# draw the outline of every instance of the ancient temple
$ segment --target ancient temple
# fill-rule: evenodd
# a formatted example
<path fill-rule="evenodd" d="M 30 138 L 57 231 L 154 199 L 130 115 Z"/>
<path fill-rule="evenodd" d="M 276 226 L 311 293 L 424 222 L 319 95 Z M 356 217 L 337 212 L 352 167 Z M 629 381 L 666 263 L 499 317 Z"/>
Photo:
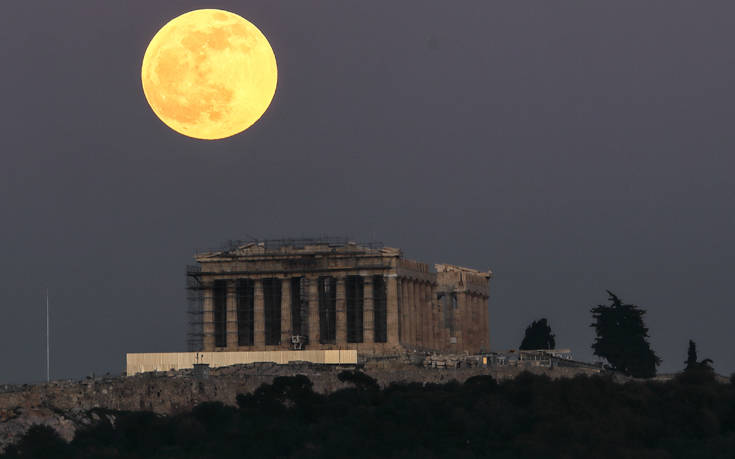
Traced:
<path fill-rule="evenodd" d="M 488 316 L 489 280 L 492 273 L 446 264 L 436 264 L 432 270 L 427 264 L 404 258 L 400 250 L 373 243 L 365 244 L 329 239 L 233 242 L 223 249 L 200 252 L 195 256 L 196 263 L 187 270 L 187 285 L 190 303 L 190 348 L 197 351 L 353 350 L 362 355 L 394 354 L 403 350 L 480 353 L 489 351 Z"/>

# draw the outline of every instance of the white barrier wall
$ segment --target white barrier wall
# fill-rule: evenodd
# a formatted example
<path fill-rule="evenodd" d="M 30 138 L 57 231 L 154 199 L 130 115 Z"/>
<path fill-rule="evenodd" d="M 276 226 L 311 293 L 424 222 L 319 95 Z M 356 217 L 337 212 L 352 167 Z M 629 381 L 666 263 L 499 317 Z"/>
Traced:
<path fill-rule="evenodd" d="M 243 352 L 196 352 L 174 353 L 126 353 L 126 374 L 129 376 L 145 372 L 191 369 L 195 363 L 209 364 L 211 368 L 259 362 L 272 362 L 278 364 L 285 364 L 296 361 L 303 361 L 321 364 L 357 364 L 357 350 L 302 350 L 300 351 L 265 351 Z"/>

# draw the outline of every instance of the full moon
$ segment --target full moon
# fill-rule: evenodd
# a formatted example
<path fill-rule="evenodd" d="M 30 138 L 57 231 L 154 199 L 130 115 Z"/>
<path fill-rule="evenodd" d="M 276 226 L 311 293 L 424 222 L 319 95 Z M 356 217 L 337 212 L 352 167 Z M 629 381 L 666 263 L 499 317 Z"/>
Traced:
<path fill-rule="evenodd" d="M 141 77 L 144 94 L 153 111 L 165 124 L 178 133 L 198 139 L 221 139 L 240 133 L 255 123 L 267 109 L 274 95 L 277 82 L 277 68 L 274 53 L 268 41 L 256 26 L 238 15 L 223 10 L 203 9 L 189 12 L 175 18 L 162 27 L 153 38 L 148 46 L 143 59 Z"/>

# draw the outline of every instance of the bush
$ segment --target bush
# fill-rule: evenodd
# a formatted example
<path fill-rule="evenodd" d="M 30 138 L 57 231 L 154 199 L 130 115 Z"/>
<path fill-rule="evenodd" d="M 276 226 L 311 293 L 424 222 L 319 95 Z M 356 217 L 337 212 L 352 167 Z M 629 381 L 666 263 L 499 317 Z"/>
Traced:
<path fill-rule="evenodd" d="M 338 374 L 338 378 L 340 381 L 353 384 L 358 390 L 379 390 L 379 385 L 376 380 L 368 375 L 357 370 L 351 371 L 344 370 Z"/>
<path fill-rule="evenodd" d="M 69 446 L 52 427 L 45 425 L 33 425 L 26 433 L 17 446 L 17 452 L 20 457 L 45 458 L 63 458 L 72 457 Z"/>

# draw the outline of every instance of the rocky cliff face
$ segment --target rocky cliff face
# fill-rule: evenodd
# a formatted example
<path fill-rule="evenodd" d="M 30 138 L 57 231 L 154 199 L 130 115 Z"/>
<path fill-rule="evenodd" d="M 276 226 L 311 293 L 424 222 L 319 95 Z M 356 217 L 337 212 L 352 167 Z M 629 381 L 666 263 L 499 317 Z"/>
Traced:
<path fill-rule="evenodd" d="M 251 392 L 264 383 L 271 383 L 276 376 L 306 375 L 313 383 L 315 392 L 328 393 L 348 386 L 336 377 L 345 367 L 308 364 L 279 365 L 262 363 L 211 369 L 209 376 L 197 375 L 190 370 L 162 373 L 150 373 L 129 377 L 99 378 L 76 381 L 55 381 L 50 383 L 27 386 L 0 386 L 0 450 L 15 442 L 34 424 L 45 424 L 51 426 L 67 441 L 72 440 L 77 429 L 98 421 L 104 415 L 114 421 L 115 411 L 146 410 L 165 415 L 185 411 L 202 402 L 217 401 L 235 406 L 237 394 Z M 382 387 L 394 382 L 444 383 L 454 379 L 461 382 L 472 376 L 486 374 L 502 379 L 515 377 L 522 369 L 515 367 L 494 367 L 460 366 L 456 368 L 425 368 L 400 362 L 370 362 L 362 370 L 376 379 Z M 580 374 L 591 374 L 593 370 L 573 368 L 527 368 L 526 371 L 546 374 L 552 377 L 568 377 Z"/>

